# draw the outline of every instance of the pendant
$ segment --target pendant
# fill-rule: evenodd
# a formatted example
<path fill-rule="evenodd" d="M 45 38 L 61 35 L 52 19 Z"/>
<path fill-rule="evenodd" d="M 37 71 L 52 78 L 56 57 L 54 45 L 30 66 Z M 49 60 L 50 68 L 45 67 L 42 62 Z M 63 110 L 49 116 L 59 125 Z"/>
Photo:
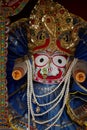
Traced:
<path fill-rule="evenodd" d="M 40 112 L 40 108 L 41 107 L 37 106 L 36 111 L 38 114 Z"/>

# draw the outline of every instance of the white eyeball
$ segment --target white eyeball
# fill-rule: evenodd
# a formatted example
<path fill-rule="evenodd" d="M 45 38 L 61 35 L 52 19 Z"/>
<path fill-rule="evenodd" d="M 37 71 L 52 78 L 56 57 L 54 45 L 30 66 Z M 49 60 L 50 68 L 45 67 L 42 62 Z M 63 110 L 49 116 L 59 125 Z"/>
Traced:
<path fill-rule="evenodd" d="M 37 66 L 41 66 L 41 67 L 47 64 L 49 60 L 49 58 L 45 55 L 40 55 L 35 58 L 35 63 Z"/>
<path fill-rule="evenodd" d="M 63 56 L 57 56 L 57 55 L 53 57 L 53 62 L 56 66 L 60 67 L 64 67 L 65 66 L 67 61 L 65 57 Z"/>

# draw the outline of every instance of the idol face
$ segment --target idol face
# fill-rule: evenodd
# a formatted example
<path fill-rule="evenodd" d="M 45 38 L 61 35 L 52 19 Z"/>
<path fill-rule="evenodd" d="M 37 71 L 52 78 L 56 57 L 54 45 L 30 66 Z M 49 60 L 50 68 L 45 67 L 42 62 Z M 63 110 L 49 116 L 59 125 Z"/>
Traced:
<path fill-rule="evenodd" d="M 42 52 L 41 52 L 34 54 L 34 77 L 33 75 L 34 81 L 36 81 L 41 83 L 50 84 L 56 84 L 60 82 L 64 76 L 66 68 L 66 66 L 68 58 L 66 55 L 62 55 L 61 53 L 58 53 L 58 51 L 51 53 L 53 52 L 44 51 Z"/>

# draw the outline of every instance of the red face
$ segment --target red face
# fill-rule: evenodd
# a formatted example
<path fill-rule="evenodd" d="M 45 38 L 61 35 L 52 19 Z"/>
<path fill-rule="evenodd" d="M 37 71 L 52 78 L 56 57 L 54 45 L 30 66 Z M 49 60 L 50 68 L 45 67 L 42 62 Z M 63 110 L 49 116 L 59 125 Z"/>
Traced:
<path fill-rule="evenodd" d="M 34 62 L 35 66 L 34 71 L 34 81 L 35 81 L 48 84 L 52 84 L 59 83 L 62 79 L 64 75 L 65 71 L 65 69 L 67 61 L 67 57 L 64 55 L 59 54 L 61 53 L 55 52 L 51 54 L 49 52 L 45 51 L 45 52 L 34 54 Z"/>

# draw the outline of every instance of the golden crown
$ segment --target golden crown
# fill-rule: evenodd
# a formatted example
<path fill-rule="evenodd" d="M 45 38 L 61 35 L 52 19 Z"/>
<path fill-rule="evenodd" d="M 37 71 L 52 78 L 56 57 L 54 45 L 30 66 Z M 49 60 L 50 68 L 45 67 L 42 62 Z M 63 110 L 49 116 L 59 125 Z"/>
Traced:
<path fill-rule="evenodd" d="M 32 11 L 29 19 L 30 31 L 30 35 L 28 37 L 30 38 L 29 45 L 29 49 L 34 53 L 38 51 L 46 50 L 55 51 L 57 50 L 68 55 L 73 55 L 75 51 L 76 46 L 78 43 L 78 37 L 77 32 L 79 24 L 78 26 L 78 23 L 80 22 L 74 22 L 76 18 L 76 21 L 80 21 L 77 16 L 70 14 L 67 9 L 66 9 L 58 3 L 50 0 L 40 0 L 36 5 Z"/>

